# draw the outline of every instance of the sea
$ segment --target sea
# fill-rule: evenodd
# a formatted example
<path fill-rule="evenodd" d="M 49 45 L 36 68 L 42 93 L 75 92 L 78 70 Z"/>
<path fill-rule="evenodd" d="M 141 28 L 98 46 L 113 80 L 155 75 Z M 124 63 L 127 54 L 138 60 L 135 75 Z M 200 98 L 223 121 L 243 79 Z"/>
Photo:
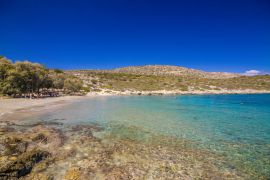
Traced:
<path fill-rule="evenodd" d="M 95 136 L 102 138 L 104 136 L 113 133 L 120 137 L 135 139 L 139 141 L 146 141 L 147 137 L 144 132 L 158 136 L 166 136 L 184 140 L 189 143 L 192 148 L 210 152 L 221 157 L 226 167 L 240 172 L 246 175 L 252 179 L 256 177 L 260 179 L 266 179 L 270 178 L 270 94 L 239 94 L 235 95 L 191 95 L 169 96 L 123 96 L 93 97 L 85 98 L 57 109 L 28 118 L 25 123 L 32 123 L 37 121 L 56 122 L 64 123 L 62 127 L 73 125 L 80 125 L 95 124 L 104 128 L 104 131 L 95 133 Z M 138 131 L 131 133 L 127 132 L 131 129 L 127 127 L 135 127 Z"/>

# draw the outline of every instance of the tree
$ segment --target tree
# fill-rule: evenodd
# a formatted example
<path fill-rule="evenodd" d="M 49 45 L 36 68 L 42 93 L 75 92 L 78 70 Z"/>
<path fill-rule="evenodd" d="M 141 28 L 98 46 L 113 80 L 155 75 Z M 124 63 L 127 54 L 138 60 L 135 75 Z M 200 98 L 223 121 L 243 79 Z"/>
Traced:
<path fill-rule="evenodd" d="M 14 68 L 12 62 L 6 58 L 1 56 L 0 59 L 0 83 L 4 81 L 5 81 L 6 77 L 7 79 L 8 73 L 9 71 Z"/>
<path fill-rule="evenodd" d="M 31 63 L 27 61 L 23 61 L 25 62 L 16 62 L 14 66 L 15 66 L 15 68 L 17 75 L 20 79 L 25 85 L 24 87 L 21 87 L 21 91 L 24 93 L 32 93 L 36 92 L 39 93 L 40 89 L 48 86 L 49 76 L 49 71 L 43 66 L 39 64 L 35 63 Z"/>
<path fill-rule="evenodd" d="M 11 95 L 12 94 L 39 93 L 41 88 L 48 88 L 52 87 L 52 81 L 49 77 L 49 71 L 43 66 L 39 64 L 35 63 L 31 63 L 27 61 L 23 61 L 25 62 L 16 62 L 13 66 L 13 68 L 10 68 L 6 76 L 3 72 L 5 71 L 1 71 L 2 73 L 2 77 L 5 77 L 2 83 L 2 93 L 5 94 Z"/>
<path fill-rule="evenodd" d="M 20 94 L 23 88 L 24 84 L 21 80 L 20 76 L 19 76 L 15 70 L 13 70 L 9 72 L 9 75 L 2 84 L 1 87 L 1 93 L 3 94 L 12 95 L 16 94 Z"/>
<path fill-rule="evenodd" d="M 64 84 L 64 89 L 68 91 L 69 92 L 78 92 L 82 89 L 83 85 L 82 81 L 74 77 L 67 77 L 69 78 L 65 79 Z"/>
<path fill-rule="evenodd" d="M 66 78 L 66 74 L 62 73 L 56 73 L 52 72 L 51 75 L 50 75 L 53 80 L 53 88 L 58 89 L 63 89 L 64 87 L 64 82 Z"/>
<path fill-rule="evenodd" d="M 63 89 L 69 93 L 77 92 L 81 90 L 83 85 L 82 81 L 75 77 L 67 74 L 62 71 L 57 69 L 51 70 L 48 69 L 44 66 L 40 64 L 36 63 L 32 63 L 28 61 L 20 61 L 13 63 L 5 57 L 0 57 L 0 92 L 1 94 L 13 96 L 16 95 L 22 96 L 23 95 L 28 95 L 30 96 L 34 94 L 40 95 L 38 94 L 43 93 L 48 93 L 47 90 L 52 88 L 59 89 Z M 40 91 L 44 89 L 45 91 Z"/>

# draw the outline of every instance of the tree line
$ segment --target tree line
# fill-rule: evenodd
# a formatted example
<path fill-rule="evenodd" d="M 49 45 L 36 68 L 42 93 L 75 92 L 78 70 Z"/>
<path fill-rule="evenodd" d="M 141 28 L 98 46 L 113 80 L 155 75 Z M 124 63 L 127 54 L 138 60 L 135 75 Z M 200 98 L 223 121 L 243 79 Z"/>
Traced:
<path fill-rule="evenodd" d="M 62 70 L 54 69 L 48 69 L 43 65 L 36 63 L 32 63 L 28 61 L 18 61 L 14 63 L 10 60 L 5 57 L 0 56 L 0 94 L 9 96 L 18 97 L 30 97 L 57 96 L 61 93 L 70 94 L 78 93 L 83 89 L 83 84 L 81 80 L 75 76 L 64 73 Z"/>

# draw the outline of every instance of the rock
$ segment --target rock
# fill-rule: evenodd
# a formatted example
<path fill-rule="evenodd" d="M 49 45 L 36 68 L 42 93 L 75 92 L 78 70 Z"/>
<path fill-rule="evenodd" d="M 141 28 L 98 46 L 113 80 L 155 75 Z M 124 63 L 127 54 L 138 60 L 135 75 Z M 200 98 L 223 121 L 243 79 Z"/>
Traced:
<path fill-rule="evenodd" d="M 64 179 L 67 180 L 76 180 L 80 179 L 81 175 L 81 171 L 80 168 L 72 168 L 68 170 L 65 175 Z"/>
<path fill-rule="evenodd" d="M 8 132 L 11 132 L 15 130 L 13 127 L 9 126 L 3 126 L 5 127 L 0 127 L 0 134 L 2 134 L 2 135 Z"/>
<path fill-rule="evenodd" d="M 36 164 L 34 168 L 33 167 L 32 171 L 34 174 L 41 172 L 46 171 L 47 167 L 48 169 L 49 164 L 53 162 L 53 158 L 49 157 L 50 158 L 47 158 L 44 160 Z"/>
<path fill-rule="evenodd" d="M 9 161 L 9 157 L 7 156 L 0 156 L 0 165 Z"/>
<path fill-rule="evenodd" d="M 33 174 L 32 173 L 26 177 L 26 179 L 37 180 L 53 180 L 54 179 L 52 175 L 42 174 L 41 173 Z"/>
<path fill-rule="evenodd" d="M 0 143 L 3 147 L 4 146 L 3 150 L 1 154 L 4 155 L 18 155 L 26 151 L 27 145 L 28 143 L 19 138 L 15 137 L 9 137 L 3 140 L 5 141 Z"/>
<path fill-rule="evenodd" d="M 41 142 L 46 144 L 48 142 L 48 138 L 46 137 L 47 136 L 42 133 L 40 133 L 38 134 L 32 138 L 32 141 L 37 142 Z"/>
<path fill-rule="evenodd" d="M 9 157 L 9 160 L 14 161 L 18 160 L 17 159 L 17 157 L 16 156 L 13 156 Z"/>
<path fill-rule="evenodd" d="M 46 149 L 46 150 L 52 154 L 54 154 L 56 153 L 58 148 L 63 145 L 65 137 L 63 135 L 61 131 L 55 128 L 42 126 L 38 126 L 34 128 L 29 132 L 28 136 L 31 140 L 33 142 L 29 143 L 29 147 L 28 149 L 34 148 L 37 146 L 44 149 L 45 147 Z"/>
<path fill-rule="evenodd" d="M 88 124 L 90 125 L 76 125 L 71 127 L 71 131 L 74 132 L 82 131 L 83 132 L 89 133 L 90 136 L 92 136 L 92 132 L 98 132 L 104 130 L 104 128 L 103 128 L 98 125 L 90 124 L 92 125 Z"/>
<path fill-rule="evenodd" d="M 31 172 L 31 171 L 35 164 L 41 161 L 46 158 L 50 155 L 48 152 L 36 149 L 28 152 L 22 153 L 21 156 L 20 154 L 16 160 L 5 163 L 7 164 L 2 164 L 0 168 L 0 179 L 10 179 L 19 178 L 26 175 Z"/>
<path fill-rule="evenodd" d="M 6 131 L 6 128 L 0 128 L 0 135 L 4 135 Z"/>
<path fill-rule="evenodd" d="M 5 147 L 1 142 L 0 145 L 0 155 L 4 155 Z"/>

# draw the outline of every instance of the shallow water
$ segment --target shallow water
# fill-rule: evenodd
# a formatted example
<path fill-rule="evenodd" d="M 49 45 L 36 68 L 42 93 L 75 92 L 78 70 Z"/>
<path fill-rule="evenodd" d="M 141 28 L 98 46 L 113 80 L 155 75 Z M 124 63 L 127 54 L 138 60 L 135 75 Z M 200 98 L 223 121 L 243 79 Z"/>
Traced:
<path fill-rule="evenodd" d="M 42 121 L 51 122 L 60 122 L 62 130 L 71 125 L 78 125 L 97 124 L 105 128 L 103 132 L 98 132 L 94 135 L 101 138 L 109 134 L 113 134 L 117 137 L 123 137 L 138 140 L 142 142 L 146 141 L 149 134 L 154 134 L 160 136 L 167 136 L 185 140 L 191 143 L 189 145 L 195 148 L 209 151 L 223 158 L 225 162 L 223 166 L 240 172 L 248 175 L 248 177 L 256 177 L 265 179 L 270 177 L 270 94 L 258 94 L 256 95 L 196 95 L 174 96 L 144 96 L 122 97 L 107 97 L 87 98 L 64 107 L 28 118 L 24 123 L 30 123 Z M 126 127 L 136 127 L 135 133 Z M 216 159 L 218 164 L 221 159 Z"/>

